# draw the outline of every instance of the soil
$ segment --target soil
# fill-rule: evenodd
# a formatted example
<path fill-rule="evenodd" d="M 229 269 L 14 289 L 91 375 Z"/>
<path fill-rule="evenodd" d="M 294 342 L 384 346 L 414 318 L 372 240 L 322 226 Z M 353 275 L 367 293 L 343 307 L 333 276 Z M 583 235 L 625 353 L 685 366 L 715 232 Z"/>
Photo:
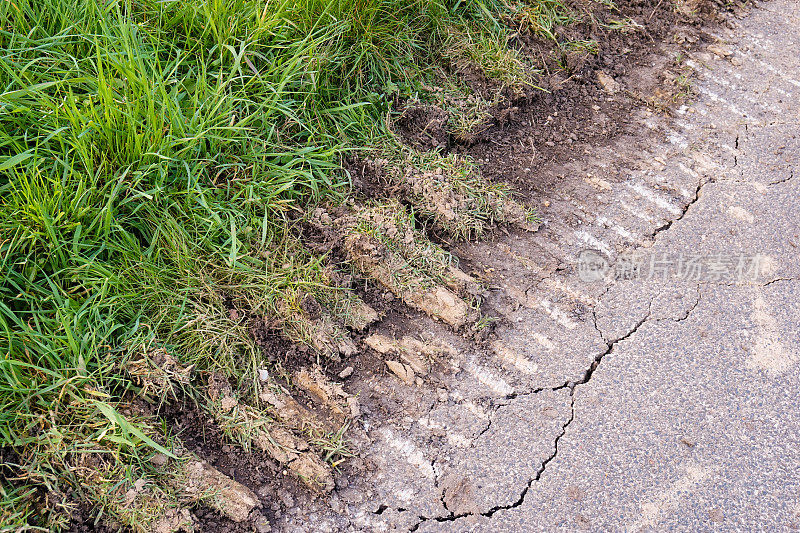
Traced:
<path fill-rule="evenodd" d="M 681 47 L 676 46 L 675 64 L 665 61 L 664 45 L 679 44 L 687 49 L 707 41 L 707 36 L 694 24 L 695 20 L 677 13 L 670 2 L 654 0 L 631 0 L 618 3 L 620 19 L 629 17 L 644 25 L 642 30 L 627 33 L 605 30 L 584 24 L 571 27 L 563 37 L 575 40 L 596 40 L 599 45 L 599 54 L 573 54 L 565 60 L 551 42 L 529 34 L 520 34 L 517 45 L 527 56 L 538 58 L 547 70 L 538 83 L 542 90 L 529 90 L 521 97 L 506 99 L 490 111 L 492 118 L 470 142 L 463 142 L 453 135 L 438 143 L 448 151 L 470 155 L 479 163 L 483 175 L 490 179 L 508 182 L 529 201 L 542 189 L 556 187 L 558 183 L 541 182 L 537 170 L 549 162 L 567 160 L 619 135 L 630 125 L 631 107 L 649 103 L 666 113 L 679 102 L 677 91 L 664 95 L 664 102 L 643 102 L 640 95 L 653 93 L 655 87 L 669 87 L 680 69 L 677 53 Z M 417 147 L 430 132 L 431 124 L 438 124 L 444 112 L 434 106 L 425 105 L 404 111 L 395 131 L 409 144 Z M 374 196 L 381 177 L 369 164 L 361 163 L 355 182 L 368 196 Z M 492 89 L 482 77 L 468 73 L 461 78 L 477 93 L 484 94 Z M 598 71 L 623 83 L 619 94 L 610 94 L 598 80 Z M 714 1 L 697 2 L 697 9 L 705 23 L 716 13 Z M 558 59 L 566 63 L 566 69 L 558 68 Z M 654 68 L 654 61 L 661 63 L 660 68 Z M 644 69 L 646 77 L 639 75 Z"/>
<path fill-rule="evenodd" d="M 222 532 L 258 531 L 257 526 L 264 527 L 280 510 L 278 491 L 282 488 L 293 491 L 303 491 L 298 481 L 283 476 L 279 464 L 265 453 L 255 449 L 243 454 L 239 447 L 226 438 L 210 416 L 200 411 L 190 401 L 180 404 L 165 405 L 159 414 L 168 422 L 174 434 L 178 436 L 187 449 L 208 462 L 224 474 L 253 490 L 261 501 L 262 507 L 253 511 L 248 522 L 237 524 L 215 510 L 205 507 L 194 508 L 192 512 L 197 531 Z"/>
<path fill-rule="evenodd" d="M 67 527 L 67 531 L 78 533 L 113 533 L 123 531 L 125 532 L 132 531 L 128 528 L 120 528 L 109 525 L 102 521 L 95 523 L 97 516 L 97 511 L 84 504 L 80 504 L 73 513 L 72 519 Z"/>
<path fill-rule="evenodd" d="M 405 140 L 409 144 L 420 150 L 434 150 L 446 147 L 449 139 L 445 127 L 447 123 L 448 113 L 435 105 L 407 107 L 394 122 L 394 127 Z"/>

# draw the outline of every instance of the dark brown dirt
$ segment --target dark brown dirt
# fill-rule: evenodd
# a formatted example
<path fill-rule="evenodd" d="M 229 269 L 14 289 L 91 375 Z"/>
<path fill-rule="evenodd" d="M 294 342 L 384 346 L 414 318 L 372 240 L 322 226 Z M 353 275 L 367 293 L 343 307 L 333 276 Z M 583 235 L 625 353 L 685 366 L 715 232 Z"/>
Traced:
<path fill-rule="evenodd" d="M 717 14 L 716 4 L 710 0 L 697 1 L 697 11 L 703 15 L 693 20 L 672 9 L 672 2 L 655 0 L 631 0 L 619 3 L 615 18 L 631 17 L 644 26 L 638 31 L 625 33 L 583 23 L 561 30 L 559 38 L 565 40 L 596 40 L 600 46 L 597 56 L 586 53 L 564 53 L 551 42 L 529 33 L 521 33 L 516 44 L 529 57 L 538 58 L 546 72 L 538 82 L 543 90 L 530 89 L 521 97 L 509 98 L 491 110 L 492 120 L 466 143 L 454 137 L 447 138 L 445 150 L 470 155 L 478 161 L 485 177 L 510 183 L 530 200 L 536 192 L 559 185 L 540 181 L 536 171 L 548 162 L 569 159 L 619 135 L 630 125 L 630 109 L 646 103 L 666 113 L 680 101 L 679 89 L 673 80 L 682 72 L 677 52 L 703 42 L 706 37 L 694 22 L 701 20 L 706 23 Z M 414 117 L 403 121 L 397 132 L 407 144 L 417 147 L 428 123 L 441 121 L 443 111 L 433 106 L 417 106 L 406 110 L 400 117 Z M 363 172 L 355 184 L 367 186 L 371 196 L 376 195 L 376 171 L 362 163 Z M 486 93 L 488 81 L 472 73 L 461 73 L 463 81 L 479 94 Z M 597 79 L 599 71 L 621 83 L 620 91 L 610 95 Z M 676 51 L 675 62 L 663 62 L 666 45 L 673 45 Z M 663 92 L 660 101 L 643 101 L 642 95 Z M 662 63 L 661 68 L 653 69 L 653 60 Z M 647 72 L 647 77 L 640 76 L 643 69 Z"/>
<path fill-rule="evenodd" d="M 448 134 L 445 128 L 448 118 L 447 112 L 433 105 L 410 107 L 406 108 L 394 121 L 394 126 L 407 143 L 421 150 L 432 150 L 444 148 L 448 145 Z"/>
<path fill-rule="evenodd" d="M 101 520 L 96 522 L 98 515 L 98 511 L 84 504 L 80 504 L 73 514 L 72 519 L 67 527 L 67 531 L 77 533 L 110 533 L 127 532 L 132 531 L 128 528 L 121 528 L 110 525 Z"/>
<path fill-rule="evenodd" d="M 303 490 L 297 481 L 284 475 L 278 463 L 265 453 L 255 449 L 245 453 L 235 444 L 225 437 L 220 429 L 209 415 L 198 410 L 190 401 L 179 404 L 165 405 L 159 414 L 167 421 L 173 433 L 180 438 L 187 449 L 206 461 L 223 473 L 254 491 L 261 501 L 262 507 L 253 511 L 247 522 L 237 524 L 215 510 L 202 506 L 191 510 L 198 531 L 207 532 L 245 532 L 258 531 L 258 524 L 262 529 L 282 508 L 274 503 L 282 501 L 277 495 L 279 490 L 284 489 L 295 491 Z"/>
<path fill-rule="evenodd" d="M 354 156 L 345 160 L 344 167 L 350 176 L 354 190 L 360 195 L 368 199 L 390 196 L 393 196 L 393 191 L 390 190 L 389 183 L 382 166 L 373 161 Z M 414 134 L 409 132 L 409 136 Z"/>
<path fill-rule="evenodd" d="M 248 313 L 248 327 L 255 344 L 260 347 L 265 360 L 274 363 L 280 363 L 286 368 L 290 370 L 298 366 L 310 364 L 316 361 L 316 357 L 307 346 L 293 344 L 282 335 L 278 325 L 270 322 L 263 317 Z M 314 301 L 318 307 L 318 302 Z"/>

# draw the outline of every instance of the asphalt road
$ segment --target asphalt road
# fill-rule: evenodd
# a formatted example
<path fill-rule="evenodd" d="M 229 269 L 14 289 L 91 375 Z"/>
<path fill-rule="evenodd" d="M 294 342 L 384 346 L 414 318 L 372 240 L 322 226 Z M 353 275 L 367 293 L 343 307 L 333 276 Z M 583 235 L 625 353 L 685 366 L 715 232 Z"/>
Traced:
<path fill-rule="evenodd" d="M 518 502 L 489 511 L 420 524 L 419 531 L 657 530 L 714 531 L 792 530 L 800 528 L 800 261 L 800 17 L 800 4 L 795 0 L 776 0 L 761 5 L 729 32 L 721 32 L 723 54 L 709 53 L 694 60 L 700 72 L 698 102 L 683 111 L 697 138 L 714 135 L 730 137 L 718 154 L 708 154 L 715 169 L 682 215 L 658 232 L 652 245 L 638 251 L 644 262 L 637 279 L 611 282 L 594 310 L 597 328 L 610 347 L 584 382 L 574 385 L 572 415 L 557 443 L 557 450 Z M 497 446 L 524 450 L 525 432 L 499 421 Z M 487 467 L 484 476 L 503 476 Z M 503 487 L 493 487 L 502 502 Z M 687 264 L 696 257 L 694 271 Z"/>

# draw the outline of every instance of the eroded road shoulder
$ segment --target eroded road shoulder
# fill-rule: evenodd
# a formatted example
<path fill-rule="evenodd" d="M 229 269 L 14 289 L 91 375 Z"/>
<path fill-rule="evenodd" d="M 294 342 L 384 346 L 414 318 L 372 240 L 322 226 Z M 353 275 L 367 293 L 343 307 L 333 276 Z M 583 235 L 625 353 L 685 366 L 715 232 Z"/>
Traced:
<path fill-rule="evenodd" d="M 558 443 L 558 452 L 518 505 L 486 516 L 468 516 L 446 522 L 424 521 L 419 531 L 514 531 L 564 529 L 786 530 L 800 528 L 800 410 L 796 407 L 800 357 L 800 264 L 797 260 L 800 243 L 800 188 L 796 179 L 800 162 L 800 115 L 794 103 L 800 87 L 800 58 L 780 51 L 797 47 L 800 9 L 795 2 L 777 0 L 755 11 L 730 33 L 720 34 L 718 46 L 692 60 L 700 72 L 698 103 L 681 110 L 682 137 L 674 138 L 690 154 L 702 146 L 706 166 L 714 170 L 700 183 L 696 198 L 670 226 L 657 232 L 652 246 L 640 250 L 646 268 L 661 261 L 675 267 L 678 259 L 700 258 L 706 270 L 676 280 L 642 275 L 610 285 L 593 310 L 603 339 L 616 339 L 586 381 L 574 387 L 573 416 Z M 760 273 L 742 271 L 758 255 Z M 712 137 L 719 151 L 708 151 Z"/>
<path fill-rule="evenodd" d="M 690 54 L 686 64 L 695 70 L 694 99 L 668 119 L 641 106 L 630 119 L 639 124 L 604 145 L 576 151 L 569 161 L 553 161 L 540 169 L 546 187 L 539 191 L 549 210 L 538 233 L 513 232 L 494 241 L 461 245 L 454 250 L 465 269 L 488 287 L 486 305 L 499 319 L 493 337 L 478 345 L 422 315 L 369 330 L 401 346 L 406 338 L 439 346 L 430 366 L 397 352 L 401 371 L 351 380 L 349 391 L 362 399 L 363 417 L 353 432 L 361 453 L 326 505 L 302 500 L 276 524 L 288 531 L 329 530 L 508 531 L 598 529 L 782 529 L 800 526 L 800 412 L 797 408 L 800 303 L 800 197 L 797 179 L 800 150 L 800 56 L 785 51 L 797 49 L 800 8 L 793 0 L 775 0 L 758 6 L 728 29 L 717 29 L 712 43 Z M 619 77 L 610 100 L 634 89 L 642 71 Z M 587 250 L 594 254 L 605 277 L 594 279 L 579 268 Z M 653 52 L 653 72 L 670 67 L 669 49 Z"/>

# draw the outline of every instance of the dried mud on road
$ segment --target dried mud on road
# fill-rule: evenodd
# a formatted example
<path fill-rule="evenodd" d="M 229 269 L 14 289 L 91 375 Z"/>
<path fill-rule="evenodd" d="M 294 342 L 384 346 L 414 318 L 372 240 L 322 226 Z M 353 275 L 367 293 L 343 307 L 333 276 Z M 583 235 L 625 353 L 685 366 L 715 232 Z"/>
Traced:
<path fill-rule="evenodd" d="M 247 510 L 210 506 L 192 510 L 195 531 L 283 531 L 418 530 L 470 516 L 487 517 L 520 504 L 556 454 L 559 440 L 573 419 L 573 388 L 589 380 L 600 359 L 637 328 L 638 314 L 603 323 L 601 298 L 607 286 L 581 282 L 577 269 L 580 252 L 589 248 L 611 259 L 647 246 L 687 210 L 716 169 L 709 145 L 731 142 L 711 132 L 704 149 L 684 150 L 697 126 L 686 104 L 699 97 L 693 77 L 701 65 L 732 61 L 719 37 L 750 9 L 737 4 L 725 9 L 713 2 L 619 1 L 619 20 L 634 21 L 625 33 L 578 25 L 572 38 L 597 39 L 600 53 L 556 54 L 549 45 L 520 33 L 519 48 L 547 65 L 538 89 L 508 95 L 464 135 L 446 131 L 447 112 L 437 106 L 407 102 L 393 127 L 414 150 L 438 150 L 431 174 L 417 162 L 365 157 L 347 162 L 355 187 L 355 201 L 339 208 L 320 208 L 297 234 L 301 242 L 333 259 L 352 263 L 359 278 L 335 280 L 341 287 L 357 286 L 358 297 L 345 301 L 353 319 L 342 327 L 312 297 L 303 302 L 301 314 L 285 321 L 320 335 L 316 352 L 284 340 L 275 327 L 231 303 L 230 317 L 246 321 L 255 341 L 271 360 L 282 363 L 283 376 L 264 376 L 263 412 L 236 400 L 227 381 L 207 386 L 216 410 L 201 413 L 182 400 L 160 408 L 187 449 L 244 491 Z M 467 69 L 460 73 L 476 92 L 489 100 L 501 89 Z M 515 200 L 499 194 L 480 206 L 470 190 L 490 190 L 497 184 L 508 184 Z M 679 295 L 664 313 L 681 313 L 697 302 L 692 291 Z M 85 511 L 74 531 L 103 531 Z M 529 443 L 524 450 L 511 445 L 507 433 L 510 426 L 519 428 L 515 439 Z M 252 444 L 245 454 L 222 430 Z M 327 453 L 342 457 L 333 468 L 324 460 Z M 477 170 L 463 166 L 467 156 L 477 162 Z M 449 168 L 460 180 L 441 179 Z M 650 302 L 650 314 L 659 312 L 658 303 Z M 278 421 L 272 426 L 257 422 L 265 418 Z"/>

